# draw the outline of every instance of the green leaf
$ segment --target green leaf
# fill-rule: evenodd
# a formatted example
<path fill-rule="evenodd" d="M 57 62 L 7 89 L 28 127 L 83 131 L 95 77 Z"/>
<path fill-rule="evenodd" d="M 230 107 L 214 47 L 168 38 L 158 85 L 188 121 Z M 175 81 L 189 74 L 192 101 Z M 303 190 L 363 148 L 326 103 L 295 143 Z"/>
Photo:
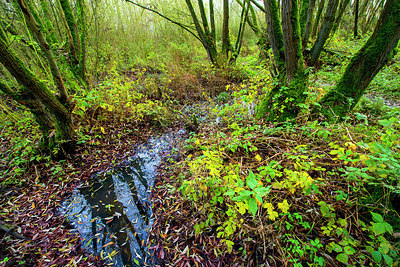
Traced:
<path fill-rule="evenodd" d="M 333 244 L 332 243 L 332 248 L 335 252 L 339 253 L 343 251 L 343 248 L 339 245 L 332 242 Z"/>
<path fill-rule="evenodd" d="M 393 233 L 393 228 L 389 223 L 385 222 L 383 224 L 385 228 L 386 231 L 390 233 Z"/>
<path fill-rule="evenodd" d="M 372 212 L 370 212 L 372 216 L 372 219 L 376 222 L 382 222 L 384 221 L 382 216 L 380 214 Z"/>
<path fill-rule="evenodd" d="M 348 263 L 348 257 L 345 253 L 341 253 L 337 255 L 336 258 L 338 261 L 343 263 L 346 264 Z"/>
<path fill-rule="evenodd" d="M 376 251 L 373 251 L 372 254 L 372 256 L 375 262 L 378 263 L 382 260 L 382 256 L 380 252 Z"/>
<path fill-rule="evenodd" d="M 224 195 L 230 196 L 230 197 L 234 195 L 235 193 L 235 191 L 231 189 L 230 190 L 224 193 Z"/>
<path fill-rule="evenodd" d="M 269 186 L 266 188 L 267 187 L 255 188 L 254 190 L 256 193 L 262 197 L 268 194 L 270 191 L 271 186 Z"/>
<path fill-rule="evenodd" d="M 385 261 L 388 266 L 393 266 L 393 259 L 389 256 L 385 254 L 382 255 Z"/>
<path fill-rule="evenodd" d="M 386 232 L 386 228 L 384 223 L 374 223 L 372 226 L 372 230 L 375 234 L 376 235 L 381 235 L 385 233 Z"/>
<path fill-rule="evenodd" d="M 258 208 L 257 204 L 254 198 L 251 198 L 249 201 L 249 206 L 250 212 L 251 212 L 254 217 L 256 213 Z"/>
<path fill-rule="evenodd" d="M 385 254 L 387 254 L 389 251 L 391 247 L 389 243 L 388 242 L 384 242 L 380 244 L 380 247 Z"/>
<path fill-rule="evenodd" d="M 352 247 L 348 246 L 345 246 L 344 249 L 344 253 L 346 253 L 348 255 L 352 255 L 356 252 L 355 251 Z"/>
<path fill-rule="evenodd" d="M 254 189 L 257 185 L 258 184 L 255 176 L 253 172 L 250 169 L 249 177 L 248 175 L 247 181 L 247 185 L 252 189 Z"/>
<path fill-rule="evenodd" d="M 224 241 L 226 242 L 228 253 L 231 253 L 232 251 L 232 247 L 233 249 L 234 242 L 233 242 L 229 240 Z"/>

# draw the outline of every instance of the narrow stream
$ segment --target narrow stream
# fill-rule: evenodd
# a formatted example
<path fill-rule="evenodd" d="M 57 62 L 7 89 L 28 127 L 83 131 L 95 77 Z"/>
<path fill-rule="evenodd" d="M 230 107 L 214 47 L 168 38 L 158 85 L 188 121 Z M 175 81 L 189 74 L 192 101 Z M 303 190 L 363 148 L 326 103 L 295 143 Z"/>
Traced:
<path fill-rule="evenodd" d="M 161 163 L 162 155 L 171 151 L 176 143 L 183 138 L 185 131 L 181 129 L 179 132 L 166 134 L 160 137 L 151 139 L 145 144 L 137 148 L 137 152 L 127 165 L 116 169 L 105 175 L 98 175 L 93 185 L 75 189 L 71 197 L 64 202 L 61 211 L 75 230 L 79 233 L 83 240 L 83 246 L 92 253 L 104 259 L 115 266 L 133 266 L 154 265 L 154 260 L 150 255 L 147 246 L 148 231 L 152 228 L 153 220 L 150 199 L 151 190 L 156 176 L 156 168 Z"/>

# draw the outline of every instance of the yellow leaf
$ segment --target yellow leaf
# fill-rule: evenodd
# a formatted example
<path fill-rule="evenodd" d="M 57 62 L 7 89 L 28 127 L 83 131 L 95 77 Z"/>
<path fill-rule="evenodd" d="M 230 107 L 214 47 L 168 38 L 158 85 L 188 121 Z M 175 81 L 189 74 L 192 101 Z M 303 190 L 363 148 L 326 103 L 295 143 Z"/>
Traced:
<path fill-rule="evenodd" d="M 360 159 L 363 164 L 365 164 L 366 161 L 370 159 L 371 158 L 367 155 L 363 154 L 361 156 L 360 154 Z"/>
<path fill-rule="evenodd" d="M 35 209 L 35 204 L 36 203 L 32 202 L 32 208 Z"/>
<path fill-rule="evenodd" d="M 201 184 L 199 185 L 200 189 L 204 192 L 207 192 L 207 186 L 203 184 Z"/>
<path fill-rule="evenodd" d="M 101 132 L 104 134 L 105 134 L 105 129 L 102 127 L 100 127 Z"/>
<path fill-rule="evenodd" d="M 256 160 L 260 162 L 262 161 L 262 159 L 260 155 L 258 153 L 255 157 Z"/>
<path fill-rule="evenodd" d="M 110 245 L 114 244 L 114 242 L 110 242 L 101 247 L 104 248 Z"/>
<path fill-rule="evenodd" d="M 289 209 L 291 205 L 289 204 L 288 203 L 286 199 L 283 202 L 279 203 L 278 204 L 278 208 L 284 213 L 286 213 Z"/>
<path fill-rule="evenodd" d="M 269 218 L 274 221 L 276 221 L 274 220 L 278 217 L 278 213 L 275 211 L 270 212 L 272 213 L 267 213 L 269 214 Z"/>

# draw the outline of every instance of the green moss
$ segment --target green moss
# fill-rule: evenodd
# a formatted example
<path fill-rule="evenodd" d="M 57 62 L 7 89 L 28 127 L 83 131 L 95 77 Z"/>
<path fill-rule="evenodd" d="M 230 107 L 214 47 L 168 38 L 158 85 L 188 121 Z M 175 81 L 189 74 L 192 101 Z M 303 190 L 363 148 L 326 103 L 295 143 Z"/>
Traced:
<path fill-rule="evenodd" d="M 45 27 L 46 25 L 47 33 L 46 39 L 50 44 L 54 44 L 58 42 L 54 31 L 54 27 L 50 19 L 49 18 L 49 14 L 47 2 L 46 0 L 42 0 L 40 1 L 41 3 L 42 11 L 44 15 Z"/>
<path fill-rule="evenodd" d="M 261 103 L 257 111 L 256 118 L 262 118 L 269 112 L 267 119 L 269 121 L 277 121 L 282 122 L 296 118 L 300 110 L 299 104 L 305 103 L 306 96 L 304 93 L 307 87 L 307 82 L 308 78 L 305 72 L 305 67 L 302 52 L 299 17 L 298 12 L 298 0 L 293 0 L 292 18 L 293 30 L 293 41 L 295 42 L 297 63 L 297 69 L 294 76 L 289 83 L 285 82 L 285 86 L 281 86 L 275 87 L 265 99 Z M 286 81 L 286 77 L 282 77 L 282 81 Z"/>
<path fill-rule="evenodd" d="M 391 5 L 386 8 L 378 25 L 373 34 L 366 43 L 352 59 L 346 69 L 342 77 L 336 86 L 321 99 L 319 107 L 314 108 L 313 113 L 318 113 L 323 115 L 330 122 L 340 121 L 354 108 L 365 92 L 369 84 L 379 71 L 386 64 L 392 50 L 397 44 L 400 37 L 399 24 L 400 26 L 400 1 L 393 1 Z"/>
<path fill-rule="evenodd" d="M 305 28 L 305 26 L 307 22 L 307 14 L 310 0 L 303 0 L 302 4 L 301 5 L 300 22 L 300 27 L 302 36 L 303 35 Z"/>
<path fill-rule="evenodd" d="M 65 17 L 70 31 L 73 39 L 74 45 L 77 49 L 79 47 L 78 42 L 78 34 L 76 31 L 77 25 L 76 27 L 76 22 L 75 17 L 72 10 L 69 0 L 59 0 L 62 8 L 64 12 Z"/>

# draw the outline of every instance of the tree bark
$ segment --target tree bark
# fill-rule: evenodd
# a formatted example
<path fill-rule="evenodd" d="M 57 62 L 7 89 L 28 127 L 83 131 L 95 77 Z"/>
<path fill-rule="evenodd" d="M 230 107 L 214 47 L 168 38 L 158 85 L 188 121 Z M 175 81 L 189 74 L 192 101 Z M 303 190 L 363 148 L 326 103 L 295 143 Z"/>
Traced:
<path fill-rule="evenodd" d="M 214 4 L 213 0 L 209 0 L 210 18 L 211 35 L 213 40 L 213 45 L 216 46 L 216 34 L 215 19 Z"/>
<path fill-rule="evenodd" d="M 339 27 L 341 22 L 341 20 L 346 9 L 350 1 L 351 0 L 342 0 L 340 5 L 338 14 L 335 20 L 335 22 L 332 31 L 332 35 L 335 34 L 335 33 Z"/>
<path fill-rule="evenodd" d="M 45 84 L 38 80 L 34 74 L 26 68 L 20 59 L 18 58 L 10 51 L 8 46 L 2 38 L 0 38 L 0 61 L 15 79 L 23 86 L 48 109 L 54 118 L 56 133 L 56 141 L 58 141 L 66 153 L 70 153 L 73 147 L 73 141 L 74 133 L 71 115 L 67 109 L 49 90 L 45 85 Z"/>
<path fill-rule="evenodd" d="M 207 53 L 209 59 L 212 64 L 217 64 L 217 52 L 216 48 L 213 44 L 215 43 L 213 42 L 209 42 L 209 38 L 201 26 L 191 2 L 191 0 L 185 0 L 187 6 L 191 15 L 194 24 L 200 40 L 204 48 L 206 49 Z"/>
<path fill-rule="evenodd" d="M 359 0 L 355 0 L 354 13 L 354 38 L 358 38 L 358 25 L 359 9 Z"/>
<path fill-rule="evenodd" d="M 400 37 L 400 0 L 387 0 L 383 11 L 373 34 L 357 54 L 353 57 L 338 84 L 321 99 L 319 106 L 313 109 L 313 114 L 321 114 L 330 122 L 341 121 L 351 111 L 361 98 L 371 81 L 387 62 L 391 52 L 398 44 Z"/>
<path fill-rule="evenodd" d="M 319 32 L 317 40 L 313 47 L 311 51 L 311 54 L 309 62 L 311 65 L 315 65 L 316 62 L 319 57 L 322 50 L 324 46 L 326 41 L 328 38 L 331 31 L 332 30 L 339 1 L 340 0 L 329 0 L 329 2 L 327 8 L 322 25 L 320 32 Z"/>
<path fill-rule="evenodd" d="M 86 73 L 86 69 L 87 47 L 87 42 L 86 42 L 88 34 L 88 30 L 86 14 L 86 10 L 85 1 L 81 0 L 77 0 L 76 5 L 77 5 L 78 15 L 78 27 L 80 38 L 80 44 L 81 48 L 79 60 L 79 64 L 78 71 L 80 76 L 84 82 L 85 88 L 87 84 Z"/>
<path fill-rule="evenodd" d="M 302 44 L 303 50 L 306 48 L 308 43 L 310 34 L 311 33 L 313 18 L 313 14 L 316 0 L 310 0 L 309 3 L 307 13 L 307 19 L 304 30 Z"/>
<path fill-rule="evenodd" d="M 265 14 L 269 39 L 274 56 L 275 61 L 278 71 L 279 72 L 283 72 L 285 65 L 285 55 L 283 41 L 283 34 L 281 25 L 279 19 L 278 14 L 278 10 L 277 5 L 275 0 L 264 0 Z"/>
<path fill-rule="evenodd" d="M 284 86 L 278 86 L 272 89 L 266 99 L 261 102 L 257 112 L 257 118 L 263 117 L 269 112 L 267 119 L 269 121 L 277 121 L 282 122 L 296 118 L 300 110 L 299 104 L 304 103 L 306 96 L 304 93 L 307 87 L 307 76 L 305 72 L 305 66 L 302 52 L 298 4 L 298 0 L 282 0 L 282 21 L 283 37 L 286 71 L 286 77 L 284 82 Z"/>
<path fill-rule="evenodd" d="M 312 40 L 315 36 L 317 32 L 320 21 L 321 16 L 324 8 L 325 2 L 325 0 L 319 0 L 319 3 L 316 17 L 315 21 L 311 35 Z"/>
<path fill-rule="evenodd" d="M 33 115 L 35 120 L 38 124 L 43 136 L 41 145 L 45 148 L 48 148 L 50 143 L 49 137 L 50 133 L 54 128 L 54 124 L 53 120 L 51 116 L 42 103 L 33 96 L 26 88 L 22 87 L 20 92 L 16 92 L 15 90 L 11 89 L 5 81 L 0 80 L 0 91 L 2 91 L 7 95 L 22 105 L 26 106 Z"/>
<path fill-rule="evenodd" d="M 223 20 L 222 39 L 222 51 L 228 61 L 230 59 L 231 47 L 229 35 L 229 0 L 223 0 Z"/>
<path fill-rule="evenodd" d="M 41 30 L 36 22 L 24 0 L 17 0 L 19 6 L 25 18 L 28 27 L 35 37 L 45 55 L 50 67 L 51 72 L 60 94 L 60 100 L 64 105 L 68 106 L 68 94 L 62 78 L 56 61 L 48 43 L 47 42 Z"/>

